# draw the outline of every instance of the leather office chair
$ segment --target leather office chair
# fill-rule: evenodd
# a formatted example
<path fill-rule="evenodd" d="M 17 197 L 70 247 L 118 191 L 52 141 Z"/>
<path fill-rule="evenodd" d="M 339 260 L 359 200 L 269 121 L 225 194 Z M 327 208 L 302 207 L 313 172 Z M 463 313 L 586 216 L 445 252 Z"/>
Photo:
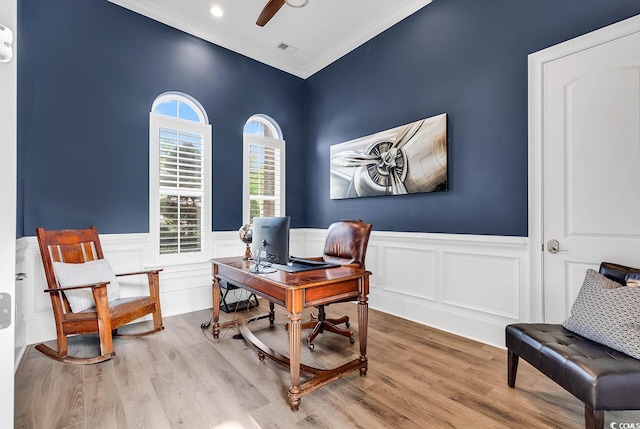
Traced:
<path fill-rule="evenodd" d="M 365 260 L 369 237 L 373 226 L 360 220 L 341 220 L 330 225 L 326 236 L 324 249 L 322 257 L 317 259 L 342 265 L 351 265 L 358 268 L 365 269 Z M 314 348 L 313 342 L 317 335 L 325 331 L 332 332 L 349 338 L 350 344 L 354 343 L 353 333 L 349 328 L 349 319 L 347 315 L 337 319 L 326 318 L 324 304 L 316 307 L 318 311 L 317 319 L 313 318 L 309 321 L 303 322 L 302 329 L 313 329 L 307 338 L 308 347 L 313 350 Z M 337 326 L 344 323 L 348 329 L 343 329 Z"/>
<path fill-rule="evenodd" d="M 37 228 L 36 232 L 48 287 L 44 292 L 50 294 L 57 333 L 57 351 L 43 343 L 36 346 L 37 350 L 50 357 L 62 362 L 78 364 L 92 364 L 110 359 L 114 354 L 112 335 L 127 336 L 140 336 L 163 330 L 159 291 L 159 269 L 114 275 L 104 258 L 97 229 L 92 227 L 88 229 L 76 230 L 46 231 L 42 228 Z M 107 289 L 108 284 L 117 283 L 116 276 L 147 275 L 150 296 L 120 298 L 115 296 L 109 297 L 112 291 Z M 68 335 L 88 333 L 99 333 L 100 355 L 93 357 L 77 357 L 68 355 Z M 117 328 L 148 314 L 153 315 L 153 329 L 144 332 L 124 335 L 116 334 Z M 69 280 L 70 277 L 76 278 L 64 287 L 62 279 Z M 80 295 L 74 293 L 82 290 L 89 291 Z M 74 304 L 77 311 L 72 311 Z"/>

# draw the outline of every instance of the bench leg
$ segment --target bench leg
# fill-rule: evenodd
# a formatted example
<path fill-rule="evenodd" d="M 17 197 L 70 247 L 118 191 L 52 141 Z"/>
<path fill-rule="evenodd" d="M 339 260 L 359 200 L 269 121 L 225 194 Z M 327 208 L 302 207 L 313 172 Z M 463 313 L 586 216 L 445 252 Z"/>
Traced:
<path fill-rule="evenodd" d="M 519 356 L 512 351 L 513 350 L 508 349 L 508 386 L 512 388 L 515 386 L 516 375 L 519 361 Z"/>
<path fill-rule="evenodd" d="M 592 410 L 589 406 L 585 405 L 585 429 L 604 429 L 604 410 Z"/>

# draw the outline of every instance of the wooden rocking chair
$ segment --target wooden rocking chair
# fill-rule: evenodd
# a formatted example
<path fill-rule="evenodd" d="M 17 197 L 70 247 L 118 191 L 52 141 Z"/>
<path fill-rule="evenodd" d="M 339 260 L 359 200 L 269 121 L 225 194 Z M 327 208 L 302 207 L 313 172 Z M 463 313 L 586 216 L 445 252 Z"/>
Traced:
<path fill-rule="evenodd" d="M 97 229 L 94 225 L 91 229 L 75 230 L 47 231 L 37 227 L 36 232 L 48 287 L 44 292 L 50 295 L 55 320 L 57 336 L 57 351 L 44 344 L 37 345 L 36 349 L 54 359 L 68 363 L 81 364 L 92 364 L 107 360 L 116 354 L 113 349 L 113 335 L 124 336 L 140 336 L 163 330 L 159 293 L 159 269 L 115 275 L 124 276 L 147 274 L 150 296 L 119 298 L 109 301 L 107 293 L 108 281 L 92 284 L 63 287 L 59 284 L 54 267 L 54 262 L 77 264 L 104 259 Z M 68 335 L 98 333 L 100 342 L 100 355 L 93 357 L 76 357 L 68 355 Z M 88 309 L 73 313 L 65 292 L 80 289 L 91 289 L 95 306 Z M 123 335 L 115 333 L 118 328 L 148 314 L 153 315 L 153 329 L 142 333 Z"/>

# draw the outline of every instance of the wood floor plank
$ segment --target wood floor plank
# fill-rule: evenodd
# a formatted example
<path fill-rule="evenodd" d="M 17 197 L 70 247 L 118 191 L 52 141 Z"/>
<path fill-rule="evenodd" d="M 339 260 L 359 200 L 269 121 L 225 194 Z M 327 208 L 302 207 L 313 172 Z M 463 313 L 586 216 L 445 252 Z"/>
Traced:
<path fill-rule="evenodd" d="M 86 422 L 87 426 L 93 429 L 127 429 L 127 422 L 124 407 L 118 386 L 115 371 L 111 370 L 92 377 L 88 377 L 85 381 L 86 415 Z M 103 365 L 92 365 L 84 368 L 98 367 Z"/>
<path fill-rule="evenodd" d="M 197 429 L 206 429 L 212 427 L 212 425 L 201 408 L 197 403 L 190 390 L 188 385 L 185 386 L 175 372 L 170 372 L 161 375 L 153 376 L 151 380 L 161 404 L 164 412 L 168 419 L 172 428 Z"/>
<path fill-rule="evenodd" d="M 64 364 L 60 366 L 54 366 L 49 392 L 46 401 L 46 409 L 45 426 L 53 428 L 64 428 L 81 423 L 85 420 L 84 378 L 82 368 L 75 365 Z"/>
<path fill-rule="evenodd" d="M 42 359 L 43 355 L 30 346 L 25 353 L 16 374 L 15 392 L 14 399 L 15 428 L 26 429 L 44 427 L 45 423 L 46 405 L 46 398 L 49 394 L 52 373 L 55 362 L 51 359 Z"/>
<path fill-rule="evenodd" d="M 211 399 L 223 403 L 230 403 L 246 411 L 250 411 L 265 405 L 269 402 L 268 398 L 261 394 L 252 381 L 246 376 L 244 371 L 239 371 L 231 365 L 213 348 L 207 344 L 202 343 L 194 346 L 192 352 L 194 356 L 199 362 L 202 367 L 204 372 L 214 386 L 215 391 L 210 393 L 212 397 Z M 225 386 L 224 392 L 217 387 L 222 385 Z M 259 364 L 256 358 L 255 364 Z M 236 340 L 236 345 L 240 344 Z"/>
<path fill-rule="evenodd" d="M 378 382 L 368 389 L 367 393 L 378 398 L 386 398 L 393 403 L 395 407 L 401 409 L 420 427 L 458 427 L 462 421 L 472 421 L 480 427 L 508 428 L 495 420 L 485 418 L 474 410 L 461 404 L 446 391 L 444 395 L 440 386 L 443 382 L 442 375 L 425 370 L 420 370 L 416 373 L 410 372 L 406 366 L 400 365 L 395 365 L 385 362 L 383 366 L 369 370 Z"/>
<path fill-rule="evenodd" d="M 144 358 L 140 358 L 140 352 L 134 343 L 123 344 L 118 350 L 114 362 L 116 377 L 116 382 L 119 389 L 127 423 L 128 428 L 170 428 L 171 424 L 165 415 L 162 406 L 147 372 L 144 366 Z"/>
<path fill-rule="evenodd" d="M 369 395 L 366 400 L 359 400 L 353 401 L 353 398 L 358 396 L 363 397 L 363 392 L 351 383 L 343 379 L 336 382 L 335 389 L 327 389 L 322 391 L 319 396 L 323 399 L 319 407 L 314 408 L 314 414 L 300 422 L 299 428 L 328 427 L 371 428 L 406 429 L 417 427 L 415 423 L 401 410 L 394 407 L 387 398 L 379 399 Z"/>
<path fill-rule="evenodd" d="M 15 427 L 40 429 L 121 428 L 309 429 L 448 428 L 564 428 L 584 427 L 583 406 L 578 400 L 526 363 L 521 361 L 515 390 L 506 385 L 506 354 L 503 350 L 370 309 L 368 352 L 369 368 L 366 378 L 354 373 L 304 396 L 298 412 L 291 412 L 287 399 L 290 377 L 289 370 L 269 360 L 259 361 L 256 350 L 244 341 L 231 338 L 238 332 L 237 326 L 223 331 L 219 340 L 213 340 L 210 327 L 202 331 L 200 325 L 211 320 L 211 309 L 164 318 L 165 331 L 145 337 L 114 339 L 115 358 L 97 365 L 77 366 L 60 363 L 46 357 L 29 345 L 15 375 Z M 313 352 L 306 347 L 304 330 L 301 354 L 303 363 L 324 368 L 336 366 L 359 356 L 358 341 L 353 346 L 343 337 L 327 333 L 317 336 Z M 288 353 L 288 337 L 283 325 L 287 322 L 285 311 L 277 307 L 275 327 L 262 320 L 251 326 L 257 336 L 283 354 Z M 81 336 L 70 340 L 69 350 L 82 357 L 95 354 L 99 345 L 95 336 Z M 327 306 L 329 316 L 349 315 L 357 339 L 357 306 L 347 303 Z M 605 412 L 605 428 L 613 422 L 640 423 L 640 411 Z M 267 312 L 269 306 L 263 303 L 256 309 L 239 313 L 221 313 L 221 321 Z M 141 330 L 151 322 L 143 322 L 144 326 L 127 326 L 123 330 Z"/>

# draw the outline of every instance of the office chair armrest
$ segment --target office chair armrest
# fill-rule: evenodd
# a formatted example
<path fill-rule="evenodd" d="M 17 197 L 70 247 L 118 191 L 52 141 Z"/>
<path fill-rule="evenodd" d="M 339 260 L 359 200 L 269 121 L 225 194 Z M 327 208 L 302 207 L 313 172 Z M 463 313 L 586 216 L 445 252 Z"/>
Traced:
<path fill-rule="evenodd" d="M 353 263 L 351 264 L 342 264 L 342 266 L 347 267 L 359 269 L 363 269 L 362 268 L 360 264 Z"/>

